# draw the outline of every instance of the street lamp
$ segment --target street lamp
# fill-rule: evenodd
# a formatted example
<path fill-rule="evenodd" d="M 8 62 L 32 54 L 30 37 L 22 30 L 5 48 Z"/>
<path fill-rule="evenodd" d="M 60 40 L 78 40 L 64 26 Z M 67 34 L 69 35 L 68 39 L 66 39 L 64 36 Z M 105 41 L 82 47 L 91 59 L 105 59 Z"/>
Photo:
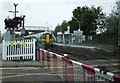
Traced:
<path fill-rule="evenodd" d="M 79 25 L 79 27 L 78 31 L 80 31 L 80 21 L 77 21 Z"/>
<path fill-rule="evenodd" d="M 45 23 L 47 24 L 46 31 L 50 31 L 49 27 L 49 23 L 47 22 Z"/>
<path fill-rule="evenodd" d="M 120 46 L 120 17 L 119 13 L 116 13 L 118 20 L 117 18 L 118 23 L 117 26 L 118 24 L 117 29 L 117 34 L 118 32 L 117 37 L 117 45 Z"/>
<path fill-rule="evenodd" d="M 78 28 L 79 33 L 78 36 L 79 34 L 78 38 L 80 38 L 78 40 L 80 45 L 81 41 L 81 36 L 80 25 L 80 21 L 77 21 L 79 25 L 79 30 Z"/>

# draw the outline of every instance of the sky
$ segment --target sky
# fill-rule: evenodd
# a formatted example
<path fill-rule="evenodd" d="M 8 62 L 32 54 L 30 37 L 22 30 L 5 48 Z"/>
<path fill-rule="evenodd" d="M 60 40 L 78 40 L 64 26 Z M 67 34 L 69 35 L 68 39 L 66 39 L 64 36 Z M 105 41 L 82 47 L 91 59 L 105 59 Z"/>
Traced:
<path fill-rule="evenodd" d="M 49 26 L 51 30 L 55 30 L 54 29 L 57 25 L 62 23 L 64 19 L 65 20 L 67 21 L 71 20 L 73 10 L 79 6 L 85 6 L 85 5 L 90 7 L 94 5 L 96 7 L 101 6 L 103 8 L 103 12 L 107 14 L 108 15 L 111 11 L 113 8 L 115 4 L 115 1 L 117 0 L 0 0 L 0 30 L 3 34 L 6 30 L 4 28 L 4 19 L 8 17 L 8 16 L 12 18 L 13 16 L 14 18 L 14 14 L 9 12 L 10 11 L 14 11 L 14 7 L 13 3 L 18 3 L 17 10 L 18 11 L 20 12 L 17 15 L 17 16 L 26 15 L 25 20 L 25 26 Z"/>

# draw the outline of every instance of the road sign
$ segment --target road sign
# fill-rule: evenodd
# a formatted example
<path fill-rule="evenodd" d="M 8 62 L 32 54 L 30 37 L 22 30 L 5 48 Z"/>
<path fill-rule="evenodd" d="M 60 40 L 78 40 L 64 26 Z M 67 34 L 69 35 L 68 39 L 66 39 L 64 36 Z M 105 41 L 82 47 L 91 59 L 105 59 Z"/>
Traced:
<path fill-rule="evenodd" d="M 14 42 L 12 40 L 10 43 L 11 46 L 14 46 Z"/>
<path fill-rule="evenodd" d="M 23 46 L 25 47 L 26 46 L 26 42 L 23 42 Z"/>

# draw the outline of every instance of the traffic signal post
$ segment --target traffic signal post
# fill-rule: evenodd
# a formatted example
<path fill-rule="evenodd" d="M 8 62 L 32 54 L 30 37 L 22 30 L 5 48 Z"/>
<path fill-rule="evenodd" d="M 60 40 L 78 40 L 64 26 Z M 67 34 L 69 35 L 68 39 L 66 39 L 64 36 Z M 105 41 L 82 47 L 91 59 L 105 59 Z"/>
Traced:
<path fill-rule="evenodd" d="M 21 31 L 22 38 L 24 36 L 25 32 L 24 25 L 24 21 L 25 15 L 21 16 L 22 17 L 17 17 L 16 14 L 17 13 L 19 12 L 17 10 L 16 12 L 16 8 L 18 4 L 15 4 L 14 2 L 15 9 L 15 11 L 8 11 L 14 13 L 15 14 L 14 18 L 9 18 L 9 17 L 4 20 L 5 24 L 5 29 L 8 31 L 10 31 L 10 34 L 12 38 L 10 39 L 13 40 L 15 39 L 15 30 L 20 29 L 18 28 L 23 27 Z"/>

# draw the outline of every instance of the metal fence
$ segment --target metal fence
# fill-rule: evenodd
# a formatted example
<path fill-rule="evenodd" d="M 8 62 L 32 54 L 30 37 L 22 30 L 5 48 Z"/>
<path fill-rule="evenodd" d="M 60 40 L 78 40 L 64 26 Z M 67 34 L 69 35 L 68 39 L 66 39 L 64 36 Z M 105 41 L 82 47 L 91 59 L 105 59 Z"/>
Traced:
<path fill-rule="evenodd" d="M 46 67 L 50 69 L 55 73 L 62 77 L 63 78 L 65 79 L 63 80 L 69 81 L 73 81 L 71 82 L 78 81 L 86 81 L 92 83 L 104 81 L 107 82 L 112 82 L 119 83 L 120 81 L 120 76 L 112 74 L 113 73 L 107 72 L 106 74 L 102 71 L 100 71 L 100 69 L 89 66 L 79 62 L 74 61 L 70 59 L 66 58 L 65 57 L 52 52 L 47 51 L 42 49 L 38 49 L 37 54 L 37 60 L 43 63 Z"/>
<path fill-rule="evenodd" d="M 4 41 L 3 39 L 3 51 L 2 60 L 27 60 L 28 59 L 35 60 L 35 39 L 30 39 L 28 40 L 23 40 L 9 41 Z"/>

